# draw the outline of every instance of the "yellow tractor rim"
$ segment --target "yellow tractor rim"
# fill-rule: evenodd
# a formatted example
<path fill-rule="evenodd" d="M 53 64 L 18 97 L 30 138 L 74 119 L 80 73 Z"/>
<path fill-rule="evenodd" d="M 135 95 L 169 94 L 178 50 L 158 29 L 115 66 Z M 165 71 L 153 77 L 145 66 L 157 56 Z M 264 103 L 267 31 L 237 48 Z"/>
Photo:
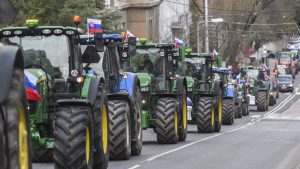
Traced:
<path fill-rule="evenodd" d="M 87 164 L 89 164 L 90 154 L 90 132 L 88 126 L 86 129 L 86 147 L 85 145 L 86 151 L 86 160 Z"/>
<path fill-rule="evenodd" d="M 28 139 L 27 141 L 28 135 L 26 121 L 24 108 L 23 106 L 19 108 L 19 121 L 18 126 L 19 130 L 18 134 L 19 142 L 19 157 L 20 169 L 28 169 L 28 163 L 29 165 L 28 159 L 29 161 L 28 152 Z"/>
<path fill-rule="evenodd" d="M 108 127 L 107 129 L 108 124 L 107 113 L 106 106 L 104 105 L 102 105 L 102 141 L 103 149 L 105 154 L 107 153 L 108 141 Z"/>
<path fill-rule="evenodd" d="M 174 119 L 175 121 L 174 122 L 175 132 L 177 135 L 178 131 L 178 116 L 177 111 L 175 111 L 174 116 L 175 116 Z"/>
<path fill-rule="evenodd" d="M 211 122 L 212 126 L 214 126 L 215 120 L 215 111 L 213 103 L 212 105 L 212 109 L 211 114 L 212 112 L 211 117 Z"/>
<path fill-rule="evenodd" d="M 223 105 L 222 98 L 221 96 L 219 99 L 219 106 L 218 107 L 219 111 L 218 114 L 219 112 L 218 117 L 219 115 L 218 119 L 220 123 L 222 120 L 222 109 Z"/>
<path fill-rule="evenodd" d="M 183 125 L 184 129 L 187 129 L 187 106 L 186 99 L 187 99 L 185 96 L 183 103 Z"/>

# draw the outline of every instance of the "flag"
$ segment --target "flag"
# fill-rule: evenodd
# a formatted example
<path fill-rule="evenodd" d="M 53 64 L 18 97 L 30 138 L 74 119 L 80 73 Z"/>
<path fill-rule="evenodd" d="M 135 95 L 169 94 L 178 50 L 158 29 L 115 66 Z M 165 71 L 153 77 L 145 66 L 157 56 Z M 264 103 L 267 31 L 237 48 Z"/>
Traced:
<path fill-rule="evenodd" d="M 176 48 L 182 47 L 183 45 L 183 41 L 175 37 L 175 44 Z"/>
<path fill-rule="evenodd" d="M 217 51 L 214 49 L 212 55 L 212 59 L 215 60 L 218 55 L 219 55 Z"/>
<path fill-rule="evenodd" d="M 128 42 L 128 39 L 131 37 L 135 37 L 134 33 L 133 35 L 129 30 L 127 30 L 126 35 L 125 42 Z"/>
<path fill-rule="evenodd" d="M 95 19 L 87 18 L 87 25 L 88 33 L 92 33 L 103 32 L 102 27 L 101 20 L 99 20 Z"/>
<path fill-rule="evenodd" d="M 36 85 L 38 80 L 37 77 L 36 77 L 26 70 L 25 69 L 24 74 L 25 74 L 24 79 L 26 90 L 27 95 L 27 99 L 33 101 L 37 101 L 41 100 L 41 98 L 37 90 Z"/>

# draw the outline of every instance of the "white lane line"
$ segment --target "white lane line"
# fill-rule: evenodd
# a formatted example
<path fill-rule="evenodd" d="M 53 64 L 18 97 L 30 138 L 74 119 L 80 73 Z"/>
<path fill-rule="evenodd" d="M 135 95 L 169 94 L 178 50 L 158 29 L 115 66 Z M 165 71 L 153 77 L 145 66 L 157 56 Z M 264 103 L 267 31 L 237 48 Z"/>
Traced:
<path fill-rule="evenodd" d="M 180 150 L 191 146 L 198 143 L 203 142 L 207 140 L 209 140 L 222 135 L 230 133 L 236 131 L 240 130 L 247 127 L 246 125 L 243 126 L 223 133 L 221 133 L 217 134 L 212 136 L 201 139 L 190 143 L 174 149 L 157 155 L 151 157 L 143 161 L 142 162 L 142 163 L 145 162 L 145 161 L 150 162 L 158 158 L 169 154 Z"/>
<path fill-rule="evenodd" d="M 252 119 L 251 122 L 255 121 L 255 119 Z"/>
<path fill-rule="evenodd" d="M 129 168 L 127 169 L 135 169 L 140 167 L 142 165 L 135 165 Z"/>
<path fill-rule="evenodd" d="M 292 97 L 288 98 L 290 99 L 288 100 L 283 104 L 279 106 L 277 110 L 270 113 L 267 115 L 270 115 L 284 107 L 285 105 L 289 103 L 289 101 L 290 101 L 297 95 L 293 94 Z"/>
<path fill-rule="evenodd" d="M 255 118 L 258 118 L 262 116 L 260 115 L 253 115 L 249 117 Z"/>

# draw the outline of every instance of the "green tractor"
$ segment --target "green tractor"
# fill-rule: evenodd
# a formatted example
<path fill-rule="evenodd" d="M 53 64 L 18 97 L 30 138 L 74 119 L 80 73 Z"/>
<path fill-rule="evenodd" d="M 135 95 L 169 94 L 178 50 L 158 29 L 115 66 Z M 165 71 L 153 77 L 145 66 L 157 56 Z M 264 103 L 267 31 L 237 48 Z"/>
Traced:
<path fill-rule="evenodd" d="M 248 67 L 246 70 L 246 75 L 249 80 L 250 78 L 249 89 L 249 104 L 255 106 L 257 106 L 257 111 L 267 111 L 269 107 L 270 94 L 270 90 L 271 86 L 269 79 L 268 81 L 265 72 L 261 69 L 260 68 Z"/>
<path fill-rule="evenodd" d="M 95 49 L 87 52 L 81 53 L 79 36 L 82 31 L 74 27 L 50 26 L 39 26 L 38 20 L 26 20 L 26 27 L 19 27 L 5 28 L 0 30 L 0 37 L 3 44 L 8 45 L 21 46 L 24 54 L 25 74 L 31 90 L 27 92 L 27 97 L 29 104 L 31 135 L 33 155 L 33 160 L 39 162 L 48 162 L 54 160 L 54 164 L 55 168 L 107 168 L 109 152 L 108 117 L 108 102 L 103 88 L 105 82 L 104 78 L 99 76 L 88 73 L 90 63 L 98 63 L 100 58 Z M 78 20 L 74 20 L 75 25 L 79 24 Z"/>
<path fill-rule="evenodd" d="M 174 144 L 180 141 L 185 141 L 187 134 L 187 100 L 186 96 L 187 90 L 187 85 L 186 78 L 176 75 L 178 64 L 178 59 L 180 59 L 176 50 L 174 44 L 153 43 L 147 43 L 146 39 L 141 39 L 137 46 L 136 54 L 125 59 L 123 59 L 123 69 L 136 72 L 140 81 L 142 104 L 142 128 L 145 130 L 151 127 L 157 134 L 157 141 L 161 144 Z"/>
<path fill-rule="evenodd" d="M 22 51 L 19 48 L 10 46 L 2 46 L 0 42 L 0 78 L 4 80 L 0 80 L 0 103 L 1 107 L 0 112 L 0 153 L 1 169 L 31 169 L 31 153 L 30 136 L 29 115 L 27 109 L 26 91 L 24 84 L 24 71 L 23 73 L 24 63 Z"/>
<path fill-rule="evenodd" d="M 221 78 L 213 73 L 213 64 L 215 60 L 208 54 L 186 52 L 182 53 L 182 51 L 179 53 L 185 57 L 183 61 L 179 63 L 182 65 L 179 68 L 179 74 L 184 75 L 187 80 L 187 84 L 193 86 L 188 88 L 188 95 L 192 100 L 194 104 L 190 116 L 192 121 L 196 122 L 197 126 L 198 132 L 203 133 L 219 132 L 221 129 L 222 120 L 223 94 L 223 83 Z"/>

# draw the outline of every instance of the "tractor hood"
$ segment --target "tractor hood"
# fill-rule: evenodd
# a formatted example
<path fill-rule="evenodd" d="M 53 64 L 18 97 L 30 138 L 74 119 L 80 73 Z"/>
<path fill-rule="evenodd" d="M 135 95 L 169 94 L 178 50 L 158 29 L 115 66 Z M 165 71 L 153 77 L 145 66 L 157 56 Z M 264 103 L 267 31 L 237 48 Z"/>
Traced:
<path fill-rule="evenodd" d="M 148 73 L 136 73 L 140 81 L 140 86 L 141 88 L 150 86 L 151 78 Z"/>

